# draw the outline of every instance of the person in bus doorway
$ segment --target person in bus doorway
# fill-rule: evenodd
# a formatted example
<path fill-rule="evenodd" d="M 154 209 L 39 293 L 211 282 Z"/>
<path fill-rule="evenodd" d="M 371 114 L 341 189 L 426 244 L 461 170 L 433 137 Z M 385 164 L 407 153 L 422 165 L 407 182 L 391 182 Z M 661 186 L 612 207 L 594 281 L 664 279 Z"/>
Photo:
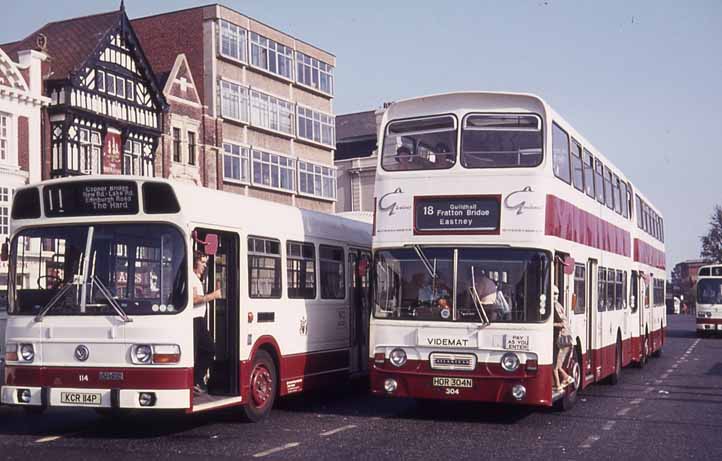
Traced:
<path fill-rule="evenodd" d="M 208 330 L 206 317 L 208 309 L 208 302 L 221 298 L 221 293 L 220 288 L 209 294 L 205 294 L 204 286 L 202 279 L 206 271 L 208 256 L 197 251 L 194 255 L 194 262 L 193 271 L 195 276 L 191 278 L 190 286 L 192 290 L 193 302 L 194 342 L 194 355 L 195 359 L 194 376 L 194 393 L 198 395 L 207 392 L 204 378 L 212 363 L 215 351 L 213 341 Z"/>
<path fill-rule="evenodd" d="M 573 341 L 571 334 L 571 329 L 565 311 L 564 307 L 559 301 L 559 288 L 555 285 L 552 290 L 554 302 L 554 327 L 558 350 L 555 365 L 553 370 L 554 388 L 558 391 L 573 383 L 573 379 L 563 368 L 566 358 L 571 349 Z"/>

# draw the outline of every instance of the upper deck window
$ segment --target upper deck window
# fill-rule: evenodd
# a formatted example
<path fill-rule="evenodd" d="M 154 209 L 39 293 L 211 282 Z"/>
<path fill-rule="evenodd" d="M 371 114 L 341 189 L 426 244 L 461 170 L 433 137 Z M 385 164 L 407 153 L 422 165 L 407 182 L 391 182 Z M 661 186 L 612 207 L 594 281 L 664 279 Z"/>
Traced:
<path fill-rule="evenodd" d="M 584 186 L 586 194 L 593 199 L 595 196 L 594 176 L 593 165 L 593 158 L 591 154 L 585 149 L 583 149 L 583 160 L 584 182 Z"/>
<path fill-rule="evenodd" d="M 390 122 L 387 126 L 384 141 L 382 161 L 382 168 L 387 171 L 410 170 L 446 169 L 454 166 L 456 155 L 456 119 L 451 115 Z"/>
<path fill-rule="evenodd" d="M 540 118 L 535 115 L 472 114 L 465 117 L 462 137 L 461 162 L 464 167 L 471 168 L 530 167 L 538 166 L 542 160 L 543 137 Z"/>
<path fill-rule="evenodd" d="M 552 132 L 553 169 L 556 177 L 567 183 L 571 183 L 569 144 L 569 137 L 565 131 L 554 122 Z"/>
<path fill-rule="evenodd" d="M 572 154 L 571 159 L 572 173 L 573 183 L 574 187 L 583 192 L 584 190 L 584 179 L 582 163 L 582 147 L 577 141 L 572 138 Z"/>

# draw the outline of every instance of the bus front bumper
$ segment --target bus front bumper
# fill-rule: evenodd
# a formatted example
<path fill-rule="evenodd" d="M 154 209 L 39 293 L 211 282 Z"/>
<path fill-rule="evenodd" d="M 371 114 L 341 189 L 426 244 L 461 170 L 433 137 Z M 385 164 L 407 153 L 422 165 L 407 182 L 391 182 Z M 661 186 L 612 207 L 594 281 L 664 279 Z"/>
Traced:
<path fill-rule="evenodd" d="M 130 409 L 190 409 L 190 389 L 171 390 L 139 389 L 46 388 L 26 386 L 3 386 L 0 392 L 2 405 L 9 405 L 39 407 L 68 407 Z"/>
<path fill-rule="evenodd" d="M 697 317 L 696 322 L 696 329 L 702 331 L 718 331 L 722 332 L 722 319 L 719 318 Z"/>

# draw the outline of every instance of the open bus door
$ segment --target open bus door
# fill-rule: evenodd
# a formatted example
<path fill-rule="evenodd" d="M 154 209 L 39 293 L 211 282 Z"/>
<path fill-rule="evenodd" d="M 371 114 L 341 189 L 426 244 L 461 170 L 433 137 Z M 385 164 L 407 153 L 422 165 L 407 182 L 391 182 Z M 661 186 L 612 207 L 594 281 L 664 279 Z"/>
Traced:
<path fill-rule="evenodd" d="M 368 371 L 368 357 L 370 305 L 370 287 L 371 253 L 367 251 L 355 249 L 349 249 L 348 258 L 350 283 L 349 284 L 350 352 L 351 373 L 364 373 Z"/>
<path fill-rule="evenodd" d="M 210 234 L 217 235 L 218 243 L 215 253 L 208 255 L 207 273 L 203 281 L 205 293 L 209 293 L 217 289 L 221 289 L 221 298 L 210 302 L 206 320 L 211 337 L 214 343 L 215 354 L 208 381 L 208 393 L 210 397 L 219 396 L 227 397 L 240 396 L 239 371 L 240 334 L 239 303 L 239 236 L 234 233 L 205 229 L 197 229 L 196 234 L 196 242 L 205 242 Z M 203 251 L 202 245 L 197 249 Z"/>

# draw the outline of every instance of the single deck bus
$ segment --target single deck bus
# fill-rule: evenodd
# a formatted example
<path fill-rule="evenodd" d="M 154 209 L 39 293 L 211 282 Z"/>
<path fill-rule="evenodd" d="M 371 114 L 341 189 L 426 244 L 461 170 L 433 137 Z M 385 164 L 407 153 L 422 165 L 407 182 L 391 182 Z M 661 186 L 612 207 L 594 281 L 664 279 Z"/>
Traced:
<path fill-rule="evenodd" d="M 696 329 L 698 336 L 722 332 L 722 265 L 715 264 L 701 267 L 698 272 L 696 310 Z"/>
<path fill-rule="evenodd" d="M 663 221 L 661 215 L 611 162 L 538 96 L 523 94 L 467 92 L 420 97 L 391 104 L 382 117 L 379 138 L 380 154 L 375 186 L 374 253 L 374 302 L 369 353 L 371 389 L 374 394 L 389 396 L 480 401 L 571 407 L 580 388 L 605 379 L 616 383 L 623 367 L 633 362 L 643 365 L 648 356 L 661 350 L 665 330 Z M 555 391 L 552 378 L 556 345 L 553 310 L 558 299 L 571 323 L 574 346 L 564 366 L 575 382 Z M 557 286 L 560 296 L 554 300 L 552 286 Z"/>
<path fill-rule="evenodd" d="M 2 387 L 2 404 L 21 406 L 36 412 L 54 406 L 145 410 L 170 409 L 191 412 L 240 405 L 249 420 L 262 419 L 270 410 L 276 397 L 296 393 L 367 370 L 371 224 L 219 191 L 146 178 L 95 176 L 49 181 L 17 190 L 14 198 L 9 253 L 9 315 L 7 327 L 5 383 Z M 194 344 L 192 296 L 189 290 L 194 251 L 209 256 L 204 288 L 207 294 L 219 288 L 222 297 L 210 303 L 206 322 L 214 342 L 215 356 L 207 376 L 208 394 L 194 395 Z"/>

